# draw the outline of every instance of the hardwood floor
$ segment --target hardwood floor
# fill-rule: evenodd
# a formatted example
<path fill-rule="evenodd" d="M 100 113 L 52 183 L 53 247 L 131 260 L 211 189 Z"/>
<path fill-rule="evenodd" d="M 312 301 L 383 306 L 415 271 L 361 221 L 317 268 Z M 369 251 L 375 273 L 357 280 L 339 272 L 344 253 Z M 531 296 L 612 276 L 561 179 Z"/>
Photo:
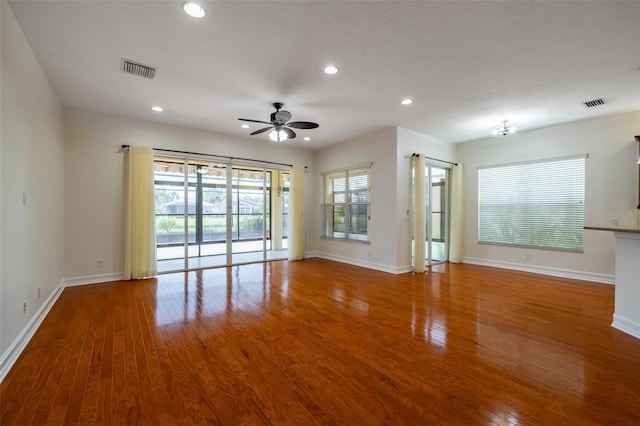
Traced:
<path fill-rule="evenodd" d="M 640 425 L 640 341 L 610 327 L 613 311 L 614 286 L 597 284 L 470 265 L 441 265 L 423 275 L 404 274 L 397 276 L 318 259 L 297 262 L 277 262 L 165 275 L 153 280 L 107 283 L 66 289 L 0 387 L 0 425 L 105 424 L 177 425 L 181 424 L 374 425 L 378 424 L 621 425 Z"/>

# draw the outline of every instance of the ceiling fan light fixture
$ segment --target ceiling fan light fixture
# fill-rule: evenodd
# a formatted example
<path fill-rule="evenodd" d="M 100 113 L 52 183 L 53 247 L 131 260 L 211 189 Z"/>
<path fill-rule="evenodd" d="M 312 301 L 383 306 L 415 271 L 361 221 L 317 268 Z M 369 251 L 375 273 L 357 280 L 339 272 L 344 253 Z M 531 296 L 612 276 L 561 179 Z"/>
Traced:
<path fill-rule="evenodd" d="M 493 137 L 494 136 L 506 136 L 517 132 L 518 128 L 518 127 L 516 123 L 508 123 L 508 120 L 503 120 L 501 124 L 494 128 L 492 132 Z"/>
<path fill-rule="evenodd" d="M 270 121 L 257 120 L 251 119 L 239 118 L 238 120 L 245 122 L 265 124 L 267 126 L 251 132 L 250 136 L 256 135 L 268 132 L 270 140 L 277 142 L 295 139 L 297 135 L 293 129 L 303 129 L 305 130 L 318 128 L 319 124 L 314 122 L 302 121 L 290 121 L 293 115 L 288 111 L 282 110 L 283 104 L 276 101 L 273 105 L 276 111 L 270 115 Z"/>
<path fill-rule="evenodd" d="M 247 129 L 251 127 L 247 124 L 243 124 L 242 123 L 241 128 Z"/>
<path fill-rule="evenodd" d="M 189 1 L 187 1 L 183 3 L 183 10 L 190 16 L 196 18 L 201 18 L 205 16 L 206 12 L 204 8 L 199 4 L 195 2 Z"/>
<path fill-rule="evenodd" d="M 278 142 L 282 142 L 287 140 L 288 138 L 287 133 L 283 130 L 278 130 L 274 129 L 269 133 L 269 137 L 271 141 Z"/>

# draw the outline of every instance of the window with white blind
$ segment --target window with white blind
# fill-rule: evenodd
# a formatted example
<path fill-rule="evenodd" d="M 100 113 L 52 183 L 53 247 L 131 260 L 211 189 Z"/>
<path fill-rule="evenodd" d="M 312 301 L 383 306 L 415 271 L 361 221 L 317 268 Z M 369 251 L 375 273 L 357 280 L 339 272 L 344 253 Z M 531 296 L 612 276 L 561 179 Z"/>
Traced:
<path fill-rule="evenodd" d="M 585 156 L 536 162 L 487 167 L 478 169 L 479 224 L 478 237 L 480 243 L 496 244 L 579 252 L 583 251 L 584 237 Z"/>
<path fill-rule="evenodd" d="M 325 237 L 357 241 L 369 241 L 368 228 L 368 223 L 370 219 L 370 167 L 361 167 L 323 174 L 324 186 L 324 194 L 322 208 L 322 236 Z"/>

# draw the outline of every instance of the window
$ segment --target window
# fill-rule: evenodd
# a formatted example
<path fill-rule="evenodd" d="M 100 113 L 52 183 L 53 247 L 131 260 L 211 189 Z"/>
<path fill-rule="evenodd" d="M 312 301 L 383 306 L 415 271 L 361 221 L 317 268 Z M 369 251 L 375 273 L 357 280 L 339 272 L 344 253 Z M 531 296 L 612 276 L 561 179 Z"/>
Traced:
<path fill-rule="evenodd" d="M 481 168 L 478 172 L 479 220 L 478 238 L 480 243 L 499 244 L 579 252 L 583 252 L 584 230 L 585 156 L 579 158 L 557 159 L 541 162 Z"/>
<path fill-rule="evenodd" d="M 370 167 L 363 167 L 324 174 L 324 198 L 322 208 L 323 231 L 322 236 L 327 237 L 358 241 L 369 241 L 368 230 L 368 222 L 370 218 Z"/>

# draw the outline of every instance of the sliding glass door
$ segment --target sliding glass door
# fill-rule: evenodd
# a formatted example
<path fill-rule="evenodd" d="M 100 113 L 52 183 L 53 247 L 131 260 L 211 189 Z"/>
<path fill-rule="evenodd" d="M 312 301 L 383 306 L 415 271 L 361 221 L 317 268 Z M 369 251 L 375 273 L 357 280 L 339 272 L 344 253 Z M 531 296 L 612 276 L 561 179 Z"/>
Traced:
<path fill-rule="evenodd" d="M 425 264 L 429 265 L 448 261 L 449 216 L 449 169 L 426 164 L 425 169 L 425 187 L 424 210 L 415 206 L 416 214 L 426 214 L 425 221 L 426 225 L 425 240 L 420 243 L 424 245 Z M 412 252 L 414 256 L 421 251 L 416 249 L 416 244 L 420 244 L 415 239 L 416 228 L 414 226 L 414 237 L 412 241 Z M 413 173 L 413 179 L 417 179 L 419 174 Z M 414 203 L 418 201 L 414 197 Z"/>
<path fill-rule="evenodd" d="M 288 172 L 226 163 L 212 163 L 194 160 L 159 158 L 155 163 L 156 235 L 158 266 L 160 272 L 195 269 L 282 258 L 286 258 L 286 212 Z M 273 242 L 272 231 L 279 240 Z M 272 183 L 276 183 L 276 191 L 272 191 Z M 278 216 L 271 215 L 271 211 L 278 211 Z"/>
<path fill-rule="evenodd" d="M 426 260 L 428 264 L 440 263 L 448 260 L 448 245 L 449 223 L 448 206 L 449 202 L 448 197 L 448 193 L 449 169 L 427 165 L 426 175 L 428 184 L 426 186 L 427 192 L 426 196 L 427 204 L 427 247 L 426 252 L 427 256 Z"/>

